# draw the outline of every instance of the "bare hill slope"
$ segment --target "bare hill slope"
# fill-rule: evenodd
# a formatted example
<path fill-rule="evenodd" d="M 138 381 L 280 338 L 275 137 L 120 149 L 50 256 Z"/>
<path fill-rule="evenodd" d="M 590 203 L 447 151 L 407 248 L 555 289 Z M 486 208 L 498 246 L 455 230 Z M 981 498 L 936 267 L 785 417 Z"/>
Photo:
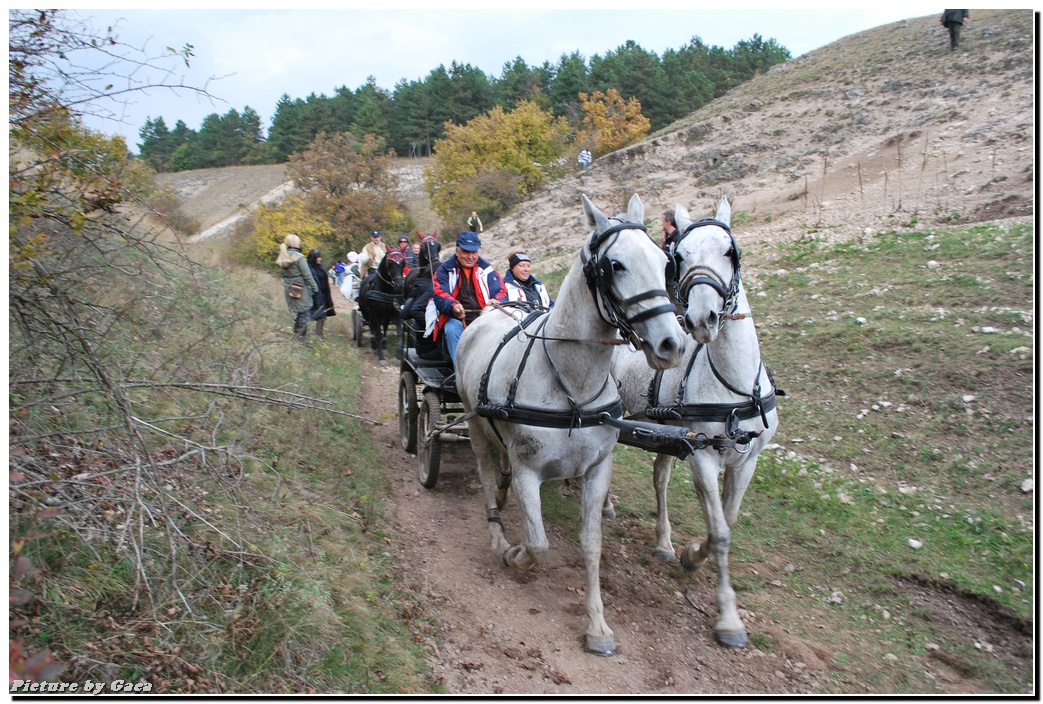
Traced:
<path fill-rule="evenodd" d="M 947 34 L 934 16 L 907 20 L 856 34 L 781 65 L 740 87 L 644 142 L 597 159 L 585 174 L 555 182 L 488 231 L 484 250 L 500 266 L 511 248 L 524 245 L 538 260 L 566 253 L 565 267 L 585 237 L 578 194 L 585 193 L 604 210 L 622 208 L 632 191 L 643 196 L 647 218 L 657 223 L 662 211 L 679 203 L 698 214 L 709 213 L 719 193 L 733 195 L 744 241 L 796 237 L 813 231 L 830 238 L 847 238 L 869 228 L 891 227 L 912 222 L 967 222 L 1031 215 L 1033 207 L 1033 13 L 1028 10 L 975 10 L 959 51 L 949 52 Z"/>

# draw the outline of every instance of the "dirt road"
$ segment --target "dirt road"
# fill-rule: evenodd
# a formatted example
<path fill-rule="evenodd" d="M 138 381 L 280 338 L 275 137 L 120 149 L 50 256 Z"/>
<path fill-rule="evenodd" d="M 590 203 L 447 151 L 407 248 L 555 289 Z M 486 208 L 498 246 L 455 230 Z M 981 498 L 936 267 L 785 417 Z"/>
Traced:
<path fill-rule="evenodd" d="M 475 694 L 799 693 L 817 691 L 827 666 L 814 650 L 752 614 L 742 613 L 749 626 L 793 647 L 770 655 L 753 648 L 733 653 L 714 644 L 712 627 L 716 613 L 713 569 L 687 579 L 692 606 L 666 574 L 679 569 L 643 559 L 652 552 L 644 539 L 624 544 L 606 540 L 602 557 L 602 587 L 607 619 L 616 634 L 620 653 L 607 659 L 584 652 L 583 560 L 577 543 L 548 526 L 551 545 L 548 559 L 526 575 L 498 565 L 490 551 L 482 497 L 469 445 L 443 445 L 440 479 L 435 489 L 424 489 L 417 480 L 417 459 L 401 450 L 396 417 L 397 364 L 380 367 L 367 352 L 362 395 L 365 415 L 385 419 L 373 437 L 390 475 L 393 526 L 401 543 L 407 583 L 428 615 L 436 615 L 443 627 L 434 664 L 449 692 Z M 510 499 L 503 515 L 509 538 L 515 543 L 522 538 L 517 505 Z"/>

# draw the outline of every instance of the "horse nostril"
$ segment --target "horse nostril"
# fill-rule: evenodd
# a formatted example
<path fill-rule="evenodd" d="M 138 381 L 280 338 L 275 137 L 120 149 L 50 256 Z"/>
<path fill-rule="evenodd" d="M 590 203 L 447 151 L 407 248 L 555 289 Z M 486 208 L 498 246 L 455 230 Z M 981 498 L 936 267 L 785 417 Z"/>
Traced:
<path fill-rule="evenodd" d="M 716 328 L 719 322 L 719 318 L 718 313 L 712 312 L 706 317 L 706 322 L 707 328 L 712 330 Z"/>
<path fill-rule="evenodd" d="M 676 355 L 681 348 L 679 342 L 672 336 L 661 341 L 658 350 L 658 356 L 663 359 L 670 358 Z"/>

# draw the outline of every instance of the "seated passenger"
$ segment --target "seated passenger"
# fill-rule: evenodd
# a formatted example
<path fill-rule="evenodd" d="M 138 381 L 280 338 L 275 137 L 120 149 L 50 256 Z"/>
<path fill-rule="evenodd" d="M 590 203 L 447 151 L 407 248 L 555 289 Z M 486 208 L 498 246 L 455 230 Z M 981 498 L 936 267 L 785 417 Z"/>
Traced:
<path fill-rule="evenodd" d="M 531 260 L 525 252 L 517 251 L 509 256 L 509 269 L 504 278 L 508 301 L 519 301 L 526 302 L 549 309 L 553 307 L 554 303 L 545 285 L 531 274 Z"/>
<path fill-rule="evenodd" d="M 426 313 L 429 302 L 433 295 L 433 270 L 439 263 L 440 244 L 432 238 L 426 238 L 419 246 L 419 251 L 417 255 L 418 267 L 410 270 L 405 282 L 406 301 L 401 312 L 403 322 L 410 325 L 414 333 L 412 337 L 416 352 L 419 357 L 430 360 L 440 360 L 442 356 L 439 344 L 432 338 L 424 334 L 427 328 Z"/>
<path fill-rule="evenodd" d="M 455 254 L 439 266 L 435 274 L 433 296 L 427 307 L 437 313 L 437 318 L 429 314 L 427 334 L 436 341 L 441 333 L 445 335 L 446 348 L 455 370 L 457 344 L 466 324 L 472 322 L 484 308 L 496 300 L 506 301 L 506 292 L 500 275 L 488 262 L 479 256 L 480 240 L 475 232 L 465 231 L 457 237 Z"/>

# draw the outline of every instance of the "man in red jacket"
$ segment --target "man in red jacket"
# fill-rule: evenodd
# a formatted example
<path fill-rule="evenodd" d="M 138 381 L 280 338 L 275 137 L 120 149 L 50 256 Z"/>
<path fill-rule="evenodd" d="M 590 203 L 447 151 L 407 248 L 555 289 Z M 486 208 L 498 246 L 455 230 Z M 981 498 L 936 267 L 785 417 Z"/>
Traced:
<path fill-rule="evenodd" d="M 479 256 L 478 252 L 481 243 L 476 233 L 466 230 L 457 237 L 455 254 L 442 264 L 435 273 L 433 296 L 429 305 L 438 313 L 436 321 L 430 314 L 427 333 L 433 339 L 444 333 L 450 358 L 455 368 L 457 343 L 466 325 L 472 322 L 486 306 L 495 300 L 506 301 L 506 290 L 498 273 L 493 266 Z"/>

